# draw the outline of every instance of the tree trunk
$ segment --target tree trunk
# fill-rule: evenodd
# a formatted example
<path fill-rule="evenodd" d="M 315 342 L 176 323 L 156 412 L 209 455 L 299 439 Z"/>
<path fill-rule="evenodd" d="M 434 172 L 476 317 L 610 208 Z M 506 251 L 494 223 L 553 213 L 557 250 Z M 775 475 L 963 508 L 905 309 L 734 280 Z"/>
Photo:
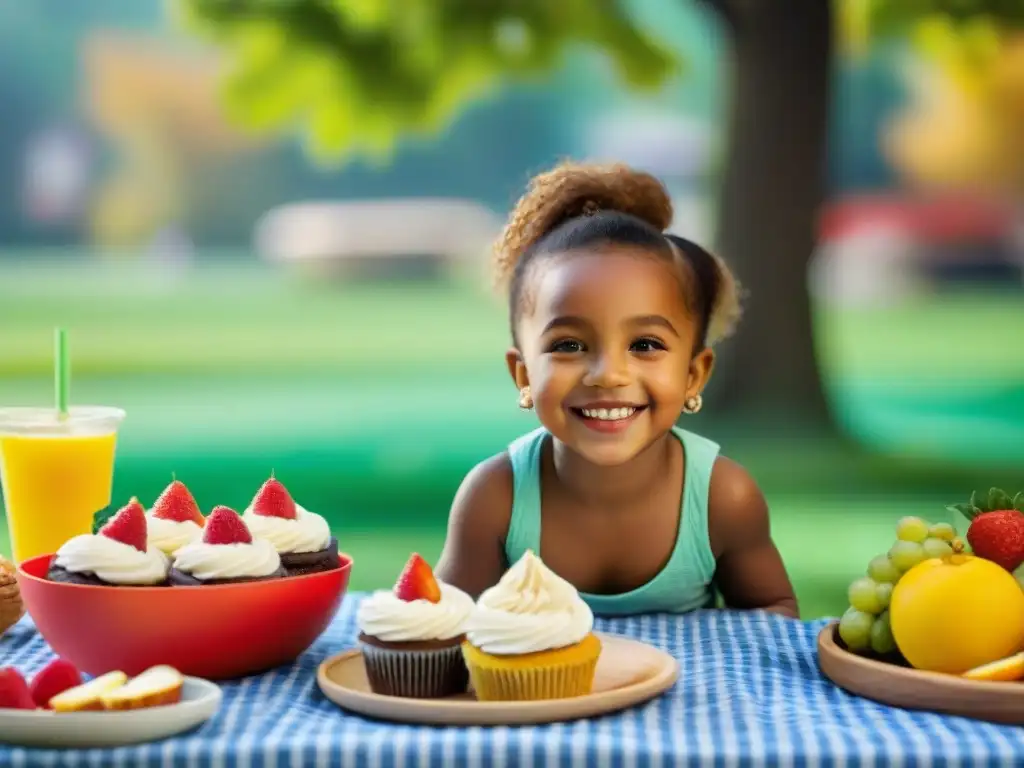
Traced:
<path fill-rule="evenodd" d="M 825 193 L 826 149 L 832 58 L 833 24 L 831 0 L 709 0 L 725 19 L 730 47 L 731 105 L 717 232 L 718 252 L 732 265 L 746 291 L 744 316 L 734 339 L 725 344 L 725 371 L 710 393 L 715 404 L 738 413 L 759 413 L 818 427 L 831 425 L 815 355 L 806 270 L 816 242 L 816 220 Z"/>

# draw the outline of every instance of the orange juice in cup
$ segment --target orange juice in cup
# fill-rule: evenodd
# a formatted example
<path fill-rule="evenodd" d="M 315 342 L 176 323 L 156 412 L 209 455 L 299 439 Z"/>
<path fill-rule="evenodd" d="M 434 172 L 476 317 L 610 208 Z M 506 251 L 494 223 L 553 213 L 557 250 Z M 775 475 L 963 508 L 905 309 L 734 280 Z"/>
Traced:
<path fill-rule="evenodd" d="M 0 478 L 14 560 L 18 563 L 35 556 L 54 552 L 69 539 L 77 535 L 91 532 L 94 513 L 110 505 L 117 433 L 125 414 L 121 409 L 98 406 L 70 407 L 63 416 L 54 408 L 0 408 Z"/>

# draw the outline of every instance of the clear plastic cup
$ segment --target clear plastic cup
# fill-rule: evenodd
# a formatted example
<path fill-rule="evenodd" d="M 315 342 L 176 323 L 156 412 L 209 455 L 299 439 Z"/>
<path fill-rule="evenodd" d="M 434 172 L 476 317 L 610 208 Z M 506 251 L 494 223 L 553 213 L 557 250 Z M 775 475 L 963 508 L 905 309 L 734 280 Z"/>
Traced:
<path fill-rule="evenodd" d="M 39 555 L 55 553 L 70 537 L 91 532 L 94 514 L 110 505 L 117 435 L 126 413 L 121 409 L 101 406 L 78 406 L 70 408 L 67 417 L 60 418 L 55 408 L 17 407 L 0 409 L 0 480 L 14 560 L 18 563 Z"/>

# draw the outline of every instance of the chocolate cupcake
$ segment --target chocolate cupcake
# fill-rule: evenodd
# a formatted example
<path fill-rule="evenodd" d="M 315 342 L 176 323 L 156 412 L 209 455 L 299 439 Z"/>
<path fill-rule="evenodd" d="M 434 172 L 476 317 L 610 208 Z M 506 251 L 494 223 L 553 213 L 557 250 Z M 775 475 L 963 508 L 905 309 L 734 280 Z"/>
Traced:
<path fill-rule="evenodd" d="M 93 573 L 69 571 L 62 567 L 55 565 L 51 563 L 47 575 L 48 581 L 87 586 L 112 586 L 97 577 Z"/>
<path fill-rule="evenodd" d="M 465 634 L 465 625 L 474 607 L 473 598 L 451 585 L 437 582 L 429 565 L 417 554 L 413 554 L 392 591 L 377 591 L 361 603 L 357 614 L 358 638 L 371 690 L 384 695 L 417 698 L 440 698 L 467 692 L 468 674 L 461 649 Z"/>
<path fill-rule="evenodd" d="M 84 534 L 68 540 L 51 559 L 47 577 L 51 581 L 72 584 L 98 586 L 163 586 L 167 584 L 168 558 L 157 548 L 148 546 L 147 522 L 144 508 L 135 497 L 122 508 L 95 534 Z"/>
<path fill-rule="evenodd" d="M 199 586 L 257 581 L 285 577 L 287 574 L 273 545 L 266 540 L 254 538 L 238 513 L 226 506 L 217 506 L 206 520 L 202 538 L 177 550 L 167 576 L 172 586 Z"/>
<path fill-rule="evenodd" d="M 184 572 L 173 569 L 169 571 L 168 582 L 170 586 L 187 587 L 195 587 L 207 585 L 212 585 L 242 583 L 265 580 L 271 578 L 286 577 L 287 573 L 282 568 L 268 576 L 260 577 L 211 578 L 203 580 Z"/>
<path fill-rule="evenodd" d="M 261 486 L 243 515 L 243 519 L 255 538 L 268 540 L 274 545 L 288 574 L 293 576 L 335 569 L 340 565 L 337 540 L 331 535 L 329 525 L 323 517 L 309 511 L 298 505 L 283 484 L 272 476 Z"/>

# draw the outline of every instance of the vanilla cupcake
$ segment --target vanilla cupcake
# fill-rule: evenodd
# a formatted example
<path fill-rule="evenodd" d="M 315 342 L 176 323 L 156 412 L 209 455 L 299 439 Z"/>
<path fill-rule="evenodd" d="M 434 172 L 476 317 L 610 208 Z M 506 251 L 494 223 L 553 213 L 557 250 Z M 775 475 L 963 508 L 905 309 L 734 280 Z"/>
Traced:
<path fill-rule="evenodd" d="M 529 549 L 503 576 L 499 582 L 481 595 L 469 620 L 462 649 L 474 690 L 479 700 L 535 700 L 581 696 L 591 691 L 601 645 L 593 630 L 593 613 L 572 585 L 548 569 Z"/>
<path fill-rule="evenodd" d="M 361 603 L 357 614 L 358 636 L 371 689 L 379 694 L 417 698 L 438 698 L 466 692 L 468 677 L 461 650 L 466 622 L 473 608 L 473 600 L 468 594 L 451 585 L 436 580 L 430 566 L 414 552 L 392 590 L 375 592 Z"/>
<path fill-rule="evenodd" d="M 275 547 L 288 574 L 297 575 L 335 569 L 340 563 L 337 540 L 332 536 L 327 521 L 321 516 L 309 511 L 298 505 L 283 484 L 271 476 L 261 487 L 242 516 L 253 536 L 270 541 Z"/>
<path fill-rule="evenodd" d="M 170 558 L 180 548 L 201 538 L 205 524 L 205 520 L 192 494 L 182 482 L 174 480 L 163 491 L 147 514 L 148 537 L 149 545 L 157 547 Z"/>
<path fill-rule="evenodd" d="M 51 581 L 83 585 L 104 586 L 166 586 L 169 565 L 167 557 L 157 548 L 149 545 L 145 510 L 134 496 L 128 504 L 121 508 L 97 533 L 75 536 L 63 544 L 51 560 L 47 577 Z"/>
<path fill-rule="evenodd" d="M 202 538 L 184 546 L 176 551 L 168 576 L 170 583 L 176 586 L 196 586 L 245 582 L 279 578 L 287 575 L 274 546 L 268 541 L 253 537 L 237 512 L 225 506 L 217 506 L 207 519 Z"/>

